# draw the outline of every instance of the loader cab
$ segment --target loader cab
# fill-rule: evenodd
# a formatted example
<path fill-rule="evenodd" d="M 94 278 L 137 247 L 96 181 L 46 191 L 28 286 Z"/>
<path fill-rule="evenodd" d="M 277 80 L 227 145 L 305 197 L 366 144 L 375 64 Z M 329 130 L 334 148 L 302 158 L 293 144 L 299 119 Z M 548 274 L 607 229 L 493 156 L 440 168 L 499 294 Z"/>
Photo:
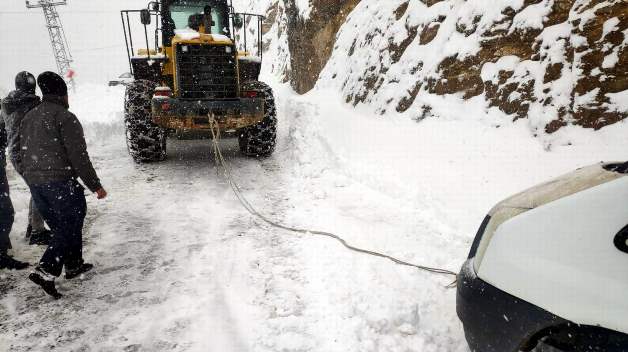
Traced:
<path fill-rule="evenodd" d="M 200 33 L 220 35 L 231 38 L 231 28 L 230 17 L 231 8 L 226 0 L 164 0 L 161 5 L 161 14 L 163 33 L 163 46 L 168 47 L 172 45 L 172 39 L 178 31 L 192 30 Z"/>
<path fill-rule="evenodd" d="M 194 99 L 228 99 L 237 97 L 240 83 L 258 79 L 263 55 L 262 34 L 263 15 L 235 12 L 232 0 L 156 0 L 148 3 L 147 8 L 140 10 L 121 10 L 121 16 L 130 72 L 134 79 L 143 79 L 156 82 L 161 86 L 169 86 L 176 97 Z M 222 88 L 220 94 L 190 94 L 185 86 L 191 86 L 190 90 L 205 92 L 208 85 L 218 87 L 234 80 L 224 92 Z M 208 74 L 206 70 L 215 70 L 216 77 L 200 77 L 201 73 Z"/>

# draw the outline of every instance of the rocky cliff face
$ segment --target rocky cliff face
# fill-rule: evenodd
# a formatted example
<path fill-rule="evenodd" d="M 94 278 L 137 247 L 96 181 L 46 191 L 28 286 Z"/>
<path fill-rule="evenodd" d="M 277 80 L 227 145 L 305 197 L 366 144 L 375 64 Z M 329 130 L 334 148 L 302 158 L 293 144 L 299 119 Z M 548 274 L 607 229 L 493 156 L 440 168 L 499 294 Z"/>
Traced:
<path fill-rule="evenodd" d="M 272 70 L 280 76 L 283 81 L 289 81 L 295 90 L 299 93 L 305 93 L 313 88 L 318 80 L 319 75 L 328 61 L 333 51 L 337 33 L 344 24 L 349 13 L 353 10 L 360 0 L 264 0 L 267 4 L 248 5 L 249 9 L 254 8 L 258 10 L 265 8 L 266 21 L 263 27 L 266 50 L 275 55 L 272 64 Z"/>
<path fill-rule="evenodd" d="M 488 107 L 496 107 L 514 119 L 528 118 L 534 133 L 552 133 L 568 123 L 597 129 L 628 117 L 628 2 L 624 0 L 496 0 L 489 2 L 481 0 L 347 0 L 341 1 L 311 0 L 309 9 L 305 11 L 301 0 L 278 0 L 269 11 L 269 26 L 284 26 L 282 36 L 288 45 L 290 58 L 285 67 L 285 76 L 299 93 L 307 92 L 316 84 L 340 90 L 348 101 L 354 105 L 365 104 L 380 113 L 401 113 L 419 119 L 429 115 L 431 97 L 455 94 L 465 100 L 483 100 Z"/>
<path fill-rule="evenodd" d="M 304 93 L 312 89 L 317 81 L 320 73 L 330 58 L 338 31 L 345 23 L 347 17 L 359 2 L 361 0 L 311 0 L 310 5 L 311 9 L 307 18 L 300 16 L 302 9 L 298 7 L 295 0 L 287 0 L 286 7 L 289 49 L 291 53 L 291 71 L 290 80 L 295 90 L 299 93 Z"/>

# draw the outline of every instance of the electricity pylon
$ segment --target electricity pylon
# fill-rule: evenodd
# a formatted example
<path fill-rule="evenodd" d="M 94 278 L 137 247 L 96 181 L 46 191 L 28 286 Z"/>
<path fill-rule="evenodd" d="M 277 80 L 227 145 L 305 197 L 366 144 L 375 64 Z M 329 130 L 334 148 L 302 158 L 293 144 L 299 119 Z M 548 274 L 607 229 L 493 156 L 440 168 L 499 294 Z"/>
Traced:
<path fill-rule="evenodd" d="M 35 5 L 30 2 L 31 1 L 26 0 L 26 8 L 42 8 L 45 17 L 46 23 L 49 33 L 52 48 L 58 69 L 58 73 L 68 81 L 72 88 L 74 88 L 74 82 L 73 77 L 74 73 L 71 68 L 71 64 L 73 61 L 65 34 L 56 6 L 65 5 L 67 4 L 67 0 L 54 1 L 52 0 L 37 0 Z"/>

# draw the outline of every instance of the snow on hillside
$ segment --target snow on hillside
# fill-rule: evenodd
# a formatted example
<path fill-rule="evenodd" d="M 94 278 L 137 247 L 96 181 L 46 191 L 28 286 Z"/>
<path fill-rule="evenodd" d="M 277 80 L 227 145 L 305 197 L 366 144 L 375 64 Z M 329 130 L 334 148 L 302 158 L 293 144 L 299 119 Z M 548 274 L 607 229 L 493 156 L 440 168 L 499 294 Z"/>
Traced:
<path fill-rule="evenodd" d="M 489 8 L 483 1 L 434 1 L 430 7 L 419 1 L 378 1 L 362 0 L 339 31 L 332 55 L 320 76 L 313 94 L 321 94 L 326 105 L 340 94 L 347 103 L 360 102 L 355 109 L 365 116 L 378 115 L 396 125 L 401 120 L 410 120 L 414 131 L 425 131 L 425 135 L 412 137 L 430 140 L 422 156 L 430 160 L 414 161 L 415 155 L 409 156 L 406 162 L 421 164 L 422 174 L 392 178 L 426 183 L 419 192 L 431 194 L 442 204 L 457 204 L 444 212 L 452 214 L 450 224 L 459 225 L 462 232 L 470 234 L 493 203 L 510 194 L 541 181 L 550 175 L 557 175 L 579 166 L 604 160 L 623 160 L 627 158 L 625 137 L 628 132 L 628 123 L 623 121 L 597 131 L 569 125 L 548 135 L 541 127 L 552 119 L 556 106 L 538 101 L 526 119 L 519 119 L 488 102 L 485 94 L 469 98 L 459 94 L 438 95 L 422 90 L 403 113 L 394 109 L 423 78 L 440 78 L 439 65 L 454 54 L 461 60 L 477 53 L 487 31 L 493 30 L 509 7 L 519 11 L 513 18 L 512 25 L 504 28 L 511 32 L 526 28 L 542 30 L 539 37 L 546 42 L 548 62 L 533 62 L 506 55 L 493 63 L 489 62 L 478 68 L 483 80 L 492 81 L 506 69 L 515 73 L 508 81 L 527 80 L 529 73 L 557 60 L 565 60 L 565 43 L 560 34 L 574 19 L 547 28 L 543 27 L 554 3 L 546 1 L 527 7 L 520 0 L 503 0 L 492 3 Z M 285 17 L 271 16 L 275 20 L 265 39 L 273 39 L 270 54 L 287 51 L 287 37 L 290 33 L 281 30 Z M 548 85 L 553 100 L 565 103 L 573 76 L 567 75 Z M 626 90 L 619 93 L 608 93 L 607 109 L 628 115 Z M 567 11 L 567 15 L 582 18 L 581 25 L 595 17 L 595 11 L 608 2 L 601 3 L 584 11 L 580 10 L 587 1 L 581 1 L 577 11 Z M 345 122 L 349 115 L 331 110 L 326 113 L 346 127 L 337 132 L 346 135 L 364 122 Z M 390 140 L 397 146 L 399 138 L 382 133 L 377 137 L 364 138 L 370 141 L 375 140 L 368 152 L 387 147 Z M 256 2 L 258 11 L 265 11 L 269 14 L 282 13 L 284 1 Z M 426 29 L 440 27 L 428 43 L 410 33 L 413 28 Z M 618 27 L 618 19 L 605 22 L 601 40 Z M 443 182 L 445 175 L 464 175 L 464 182 Z M 342 159 L 348 163 L 357 162 L 364 153 Z M 276 59 L 266 62 L 267 68 L 286 56 L 267 55 Z M 460 27 L 473 25 L 474 31 L 461 34 Z M 401 46 L 404 41 L 408 48 L 395 52 L 395 45 Z M 396 153 L 403 154 L 407 146 L 402 143 Z M 282 80 L 287 72 L 273 71 Z M 536 90 L 544 88 L 537 76 Z M 518 93 L 514 91 L 508 99 L 517 100 Z M 536 162 L 545 158 L 553 159 L 552 163 Z M 400 172 L 404 166 L 388 167 Z M 587 104 L 582 96 L 576 103 Z M 474 197 L 466 197 L 461 194 L 472 192 Z M 353 142 L 364 131 L 359 129 Z M 577 41 L 579 36 L 574 35 L 569 39 Z M 329 125 L 328 133 L 336 133 Z"/>
<path fill-rule="evenodd" d="M 290 52 L 287 39 L 287 22 L 285 10 L 285 5 L 283 0 L 262 0 L 258 1 L 242 0 L 234 0 L 233 4 L 237 11 L 259 14 L 266 16 L 263 27 L 263 39 L 264 55 L 266 59 L 263 63 L 265 70 L 283 81 L 287 81 L 287 76 L 290 69 Z M 255 35 L 255 31 L 252 29 L 251 35 Z"/>
<path fill-rule="evenodd" d="M 628 117 L 628 110 L 613 96 L 625 90 L 625 70 L 615 65 L 626 65 L 626 52 L 628 48 L 628 22 L 619 20 L 622 12 L 621 1 L 597 1 L 582 0 L 570 2 L 538 1 L 533 4 L 519 0 L 486 1 L 454 1 L 361 0 L 338 33 L 333 54 L 320 76 L 318 86 L 340 91 L 352 104 L 365 104 L 379 114 L 402 113 L 410 118 L 421 119 L 435 107 L 430 104 L 433 95 L 454 95 L 468 98 L 478 96 L 486 101 L 486 106 L 497 106 L 505 112 L 505 119 L 526 118 L 532 135 L 546 135 L 569 123 L 598 128 Z"/>
<path fill-rule="evenodd" d="M 311 1 L 309 0 L 295 0 L 295 5 L 297 6 L 299 15 L 303 18 L 306 19 L 308 18 L 312 10 Z"/>

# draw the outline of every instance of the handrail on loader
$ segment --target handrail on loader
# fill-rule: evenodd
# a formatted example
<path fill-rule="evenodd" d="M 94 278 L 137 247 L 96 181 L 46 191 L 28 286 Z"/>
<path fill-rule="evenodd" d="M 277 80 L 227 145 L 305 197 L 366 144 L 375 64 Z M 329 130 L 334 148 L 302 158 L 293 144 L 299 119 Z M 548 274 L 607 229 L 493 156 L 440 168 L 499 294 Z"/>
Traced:
<path fill-rule="evenodd" d="M 164 38 L 164 31 L 162 22 L 162 18 L 168 9 L 164 5 L 164 0 L 150 2 L 147 8 L 142 10 L 124 10 L 120 11 L 130 72 L 134 75 L 132 61 L 132 57 L 136 55 L 135 47 L 138 42 L 133 40 L 133 32 L 131 24 L 131 19 L 132 15 L 141 17 L 146 15 L 154 18 L 154 47 L 152 49 L 148 35 L 148 27 L 152 25 L 151 21 L 140 21 L 144 28 L 144 38 L 147 56 L 150 58 L 151 54 L 151 49 L 156 53 L 160 53 L 164 44 L 160 45 L 160 35 L 162 40 L 172 38 Z M 229 13 L 229 34 L 231 38 L 239 47 L 238 49 L 248 53 L 250 49 L 255 49 L 255 55 L 263 59 L 263 42 L 262 38 L 263 22 L 266 17 L 261 15 L 243 12 L 236 12 L 230 0 L 228 5 Z M 256 44 L 250 46 L 248 30 L 253 26 L 256 33 Z"/>

